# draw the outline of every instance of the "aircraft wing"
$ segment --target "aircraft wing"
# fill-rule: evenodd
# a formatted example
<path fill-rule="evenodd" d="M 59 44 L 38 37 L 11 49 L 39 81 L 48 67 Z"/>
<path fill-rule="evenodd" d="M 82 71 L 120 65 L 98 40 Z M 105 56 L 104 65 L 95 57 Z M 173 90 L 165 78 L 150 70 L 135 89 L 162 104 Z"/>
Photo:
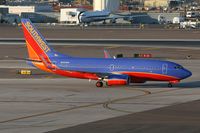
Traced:
<path fill-rule="evenodd" d="M 6 56 L 5 58 L 15 59 L 20 60 L 28 61 L 35 62 L 43 62 L 40 60 L 35 60 L 27 58 L 15 57 Z"/>
<path fill-rule="evenodd" d="M 112 80 L 119 81 L 123 81 L 124 84 L 126 80 L 126 83 L 142 83 L 146 82 L 146 79 L 140 78 L 142 77 L 137 77 L 137 75 L 133 76 L 134 75 L 129 75 L 128 73 L 114 72 L 103 72 L 93 71 L 81 70 L 77 70 L 77 68 L 66 68 L 68 69 L 60 67 L 59 69 L 61 69 L 67 71 L 77 72 L 89 74 L 95 74 L 98 78 L 103 80 L 107 82 L 112 82 Z"/>
<path fill-rule="evenodd" d="M 140 17 L 147 16 L 149 15 L 145 13 L 137 14 L 126 14 L 114 13 L 116 14 L 112 14 L 116 16 L 127 17 Z"/>
<path fill-rule="evenodd" d="M 144 14 L 142 15 L 117 15 L 106 17 L 99 17 L 94 20 L 94 21 L 98 21 L 102 20 L 100 21 L 111 20 L 113 24 L 114 23 L 115 23 L 117 19 L 124 19 L 122 20 L 128 21 L 132 23 L 133 23 L 134 19 L 138 18 L 139 17 L 146 17 L 149 15 Z"/>
<path fill-rule="evenodd" d="M 129 21 L 131 21 L 135 19 L 135 18 L 142 17 L 147 17 L 148 15 L 147 14 L 135 15 L 125 15 L 117 14 L 115 15 L 111 18 L 116 20 L 117 19 L 123 19 Z"/>

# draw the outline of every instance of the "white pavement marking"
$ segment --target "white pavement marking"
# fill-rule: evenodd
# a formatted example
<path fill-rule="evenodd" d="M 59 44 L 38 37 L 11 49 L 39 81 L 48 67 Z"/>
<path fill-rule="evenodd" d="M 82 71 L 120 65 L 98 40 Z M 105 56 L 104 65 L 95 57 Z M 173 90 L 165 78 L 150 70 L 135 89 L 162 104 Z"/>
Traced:
<path fill-rule="evenodd" d="M 32 69 L 35 67 L 30 66 L 25 62 L 27 61 L 15 60 L 0 60 L 0 68 L 27 68 Z"/>

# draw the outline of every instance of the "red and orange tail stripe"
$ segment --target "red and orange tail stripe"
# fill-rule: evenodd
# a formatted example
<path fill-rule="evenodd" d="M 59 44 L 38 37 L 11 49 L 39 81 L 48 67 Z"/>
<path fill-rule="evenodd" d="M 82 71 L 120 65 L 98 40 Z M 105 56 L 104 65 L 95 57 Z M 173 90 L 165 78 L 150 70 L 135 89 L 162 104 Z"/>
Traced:
<path fill-rule="evenodd" d="M 29 59 L 38 60 L 42 60 L 40 58 L 30 45 L 26 40 L 27 51 L 28 50 Z"/>
<path fill-rule="evenodd" d="M 22 19 L 21 22 L 22 20 L 22 25 L 24 33 L 24 38 L 25 36 L 27 46 L 30 59 L 40 59 L 41 61 L 40 57 L 43 57 L 47 62 L 51 62 L 50 58 L 49 57 L 51 53 L 51 50 L 47 44 L 47 43 L 39 32 L 33 25 L 30 21 L 29 19 Z"/>

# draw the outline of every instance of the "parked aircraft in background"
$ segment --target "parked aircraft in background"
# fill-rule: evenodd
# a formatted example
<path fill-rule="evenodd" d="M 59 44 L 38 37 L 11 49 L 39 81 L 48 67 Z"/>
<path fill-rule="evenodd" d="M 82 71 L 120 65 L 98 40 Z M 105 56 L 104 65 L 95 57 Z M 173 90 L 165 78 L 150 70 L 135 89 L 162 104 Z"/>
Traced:
<path fill-rule="evenodd" d="M 93 22 L 97 22 L 104 21 L 104 24 L 106 20 L 110 20 L 112 24 L 113 23 L 116 23 L 116 20 L 119 19 L 123 19 L 132 23 L 134 22 L 134 18 L 139 17 L 148 16 L 146 15 L 127 15 L 113 14 L 113 16 L 111 16 L 111 12 L 107 11 L 103 10 L 105 11 L 84 11 L 79 13 L 78 17 L 80 25 L 84 25 L 82 26 L 88 25 Z"/>
<path fill-rule="evenodd" d="M 79 23 L 84 25 L 89 24 L 92 22 L 97 22 L 102 21 L 115 19 L 111 17 L 108 16 L 110 16 L 110 12 L 108 11 L 86 11 L 84 12 L 80 12 L 79 16 L 78 14 Z"/>
<path fill-rule="evenodd" d="M 29 19 L 22 19 L 21 21 L 28 51 L 29 57 L 30 58 L 26 59 L 28 63 L 44 71 L 50 72 L 56 74 L 68 77 L 86 79 L 97 80 L 96 85 L 98 87 L 102 87 L 104 81 L 108 86 L 117 85 L 127 85 L 130 83 L 144 83 L 147 81 L 165 81 L 169 83 L 168 86 L 172 88 L 172 84 L 178 83 L 181 80 L 190 77 L 192 73 L 179 64 L 167 61 L 156 60 L 146 59 L 139 59 L 131 58 L 133 59 L 123 58 L 113 58 L 105 51 L 104 53 L 106 58 L 88 58 L 74 57 L 57 52 L 50 47 L 49 46 L 46 41 L 41 34 L 30 21 Z"/>

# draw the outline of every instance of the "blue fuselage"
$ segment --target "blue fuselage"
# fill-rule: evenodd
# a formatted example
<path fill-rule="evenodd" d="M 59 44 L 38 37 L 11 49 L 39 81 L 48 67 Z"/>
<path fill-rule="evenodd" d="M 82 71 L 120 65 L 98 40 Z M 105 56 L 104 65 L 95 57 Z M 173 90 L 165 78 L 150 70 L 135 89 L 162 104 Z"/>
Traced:
<path fill-rule="evenodd" d="M 163 75 L 167 76 L 171 76 L 181 80 L 186 78 L 192 75 L 192 73 L 188 70 L 184 68 L 180 65 L 176 63 L 168 61 L 164 61 L 147 59 L 139 59 L 119 58 L 115 59 L 109 58 L 110 59 L 100 58 L 57 58 L 53 59 L 53 61 L 58 67 L 59 68 L 63 70 L 75 71 L 84 72 L 94 73 L 111 74 L 116 74 L 134 72 L 139 72 L 146 73 Z"/>

